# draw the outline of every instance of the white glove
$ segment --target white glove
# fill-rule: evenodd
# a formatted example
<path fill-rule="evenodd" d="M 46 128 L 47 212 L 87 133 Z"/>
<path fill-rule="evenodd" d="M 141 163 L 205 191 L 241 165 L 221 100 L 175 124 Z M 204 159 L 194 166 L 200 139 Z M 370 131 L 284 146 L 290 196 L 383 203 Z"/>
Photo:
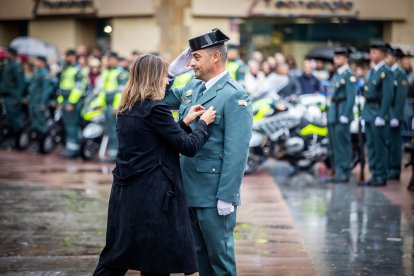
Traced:
<path fill-rule="evenodd" d="M 218 214 L 222 216 L 225 216 L 231 214 L 233 211 L 234 213 L 234 206 L 230 203 L 219 199 L 217 203 Z"/>
<path fill-rule="evenodd" d="M 349 119 L 345 116 L 341 115 L 339 118 L 340 123 L 345 124 L 349 123 Z"/>
<path fill-rule="evenodd" d="M 172 77 L 175 77 L 188 71 L 192 70 L 192 67 L 187 67 L 187 64 L 191 61 L 192 57 L 191 52 L 191 48 L 188 48 L 182 52 L 170 65 L 168 74 Z"/>
<path fill-rule="evenodd" d="M 395 118 L 394 118 L 390 120 L 390 126 L 393 127 L 398 127 L 399 125 L 399 120 Z"/>
<path fill-rule="evenodd" d="M 376 117 L 374 122 L 375 126 L 380 127 L 385 126 L 385 120 L 380 117 Z"/>

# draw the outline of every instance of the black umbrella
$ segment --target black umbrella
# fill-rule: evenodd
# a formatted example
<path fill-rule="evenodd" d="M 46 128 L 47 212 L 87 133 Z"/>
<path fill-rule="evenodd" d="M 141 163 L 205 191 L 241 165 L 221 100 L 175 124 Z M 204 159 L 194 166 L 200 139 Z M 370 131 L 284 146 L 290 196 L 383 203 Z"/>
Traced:
<path fill-rule="evenodd" d="M 319 59 L 323 60 L 332 61 L 334 56 L 334 49 L 333 47 L 325 46 L 320 46 L 322 47 L 317 47 L 311 50 L 306 56 L 307 59 Z"/>

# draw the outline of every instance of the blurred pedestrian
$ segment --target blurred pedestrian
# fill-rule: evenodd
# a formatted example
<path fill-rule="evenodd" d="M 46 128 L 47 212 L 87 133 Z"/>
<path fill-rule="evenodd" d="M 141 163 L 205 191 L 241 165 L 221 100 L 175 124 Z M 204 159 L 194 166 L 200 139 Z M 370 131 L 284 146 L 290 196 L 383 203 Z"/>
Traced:
<path fill-rule="evenodd" d="M 98 80 L 101 74 L 101 64 L 99 60 L 95 58 L 92 58 L 89 63 L 90 69 L 89 75 L 88 78 L 88 86 L 89 84 L 92 91 L 96 88 Z"/>
<path fill-rule="evenodd" d="M 129 60 L 125 57 L 120 56 L 119 59 L 119 67 L 121 67 L 123 69 L 127 72 L 129 71 L 130 64 Z"/>
<path fill-rule="evenodd" d="M 302 72 L 297 68 L 296 63 L 296 59 L 292 56 L 287 56 L 286 61 L 286 62 L 289 66 L 289 72 L 290 76 L 292 76 L 298 78 L 301 76 Z"/>
<path fill-rule="evenodd" d="M 188 70 L 187 63 L 193 68 L 196 77 L 183 89 L 167 89 L 165 100 L 171 108 L 180 110 L 180 120 L 186 115 L 193 105 L 201 104 L 207 109 L 213 106 L 217 111 L 216 119 L 209 129 L 211 133 L 210 139 L 194 158 L 182 157 L 181 161 L 184 184 L 196 246 L 200 276 L 221 275 L 236 275 L 236 266 L 234 252 L 234 240 L 233 233 L 236 222 L 237 207 L 240 203 L 240 186 L 246 165 L 253 120 L 250 98 L 241 85 L 235 81 L 225 69 L 226 55 L 226 47 L 224 43 L 230 39 L 218 29 L 214 31 L 189 40 L 190 48 L 183 52 L 170 64 L 169 75 L 174 77 Z"/>
<path fill-rule="evenodd" d="M 263 53 L 257 50 L 253 51 L 253 52 L 251 56 L 251 59 L 254 60 L 260 65 L 263 63 L 264 59 Z"/>
<path fill-rule="evenodd" d="M 326 67 L 325 63 L 324 61 L 320 59 L 316 59 L 314 63 L 315 65 L 315 67 L 313 71 L 313 74 L 320 82 L 329 80 L 330 78 L 330 74 Z"/>
<path fill-rule="evenodd" d="M 286 59 L 284 54 L 280 52 L 276 52 L 274 55 L 274 57 L 276 61 L 276 65 L 278 66 L 280 64 L 284 64 L 286 63 Z"/>
<path fill-rule="evenodd" d="M 44 56 L 37 56 L 35 61 L 36 69 L 30 82 L 29 89 L 29 111 L 31 126 L 31 130 L 35 132 L 38 144 L 40 145 L 39 150 L 46 136 L 48 129 L 47 118 L 48 120 L 48 110 L 51 99 L 51 97 L 55 90 L 57 85 L 57 81 L 54 76 L 50 74 L 50 71 L 47 64 L 47 58 Z"/>
<path fill-rule="evenodd" d="M 116 133 L 116 118 L 113 112 L 113 110 L 118 108 L 120 101 L 121 97 L 121 93 L 127 81 L 128 77 L 128 72 L 124 69 L 119 66 L 119 60 L 117 52 L 107 52 L 108 62 L 108 66 L 102 73 L 101 79 L 103 87 L 102 88 L 105 95 L 105 121 L 107 129 L 108 135 L 108 155 L 105 161 L 110 162 L 115 162 L 118 149 L 118 145 Z"/>
<path fill-rule="evenodd" d="M 302 94 L 310 94 L 319 93 L 320 91 L 320 82 L 313 74 L 313 70 L 311 62 L 312 61 L 306 60 L 304 62 L 303 60 L 303 65 L 302 69 L 303 71 L 302 75 L 298 78 L 300 85 L 301 83 Z"/>
<path fill-rule="evenodd" d="M 327 116 L 328 126 L 328 136 L 333 158 L 333 166 L 335 170 L 335 176 L 329 181 L 335 183 L 348 183 L 351 173 L 352 151 L 352 146 L 350 128 L 350 123 L 353 119 L 353 108 L 355 101 L 357 86 L 357 79 L 355 75 L 351 70 L 348 63 L 351 50 L 345 47 L 341 47 L 334 50 L 334 63 L 336 70 L 331 82 L 332 88 L 332 92 Z"/>
<path fill-rule="evenodd" d="M 129 58 L 129 63 L 132 64 L 136 61 L 141 54 L 139 51 L 135 50 L 133 50 L 130 55 Z"/>
<path fill-rule="evenodd" d="M 262 83 L 259 87 L 259 91 L 256 95 L 256 97 L 261 98 L 271 98 L 276 100 L 278 97 L 278 93 L 282 88 L 286 86 L 288 82 L 288 78 L 287 76 L 283 76 L 276 73 L 276 68 L 268 74 L 264 73 L 266 74 L 264 79 Z M 264 72 L 267 72 L 271 67 L 269 63 L 264 61 L 263 66 Z"/>
<path fill-rule="evenodd" d="M 302 94 L 301 87 L 301 86 L 298 80 L 295 76 L 291 76 L 289 70 L 289 66 L 287 63 L 283 63 L 278 65 L 277 70 L 277 74 L 281 76 L 283 76 L 288 79 L 285 86 L 280 88 L 277 94 L 281 97 L 285 98 L 289 98 L 293 100 L 296 100 L 298 95 Z"/>
<path fill-rule="evenodd" d="M 227 47 L 228 50 L 227 55 L 227 59 L 226 68 L 229 73 L 230 73 L 231 77 L 242 85 L 244 85 L 244 78 L 247 70 L 246 65 L 240 57 L 239 48 L 239 46 L 234 44 L 228 44 Z"/>
<path fill-rule="evenodd" d="M 82 107 L 82 104 L 80 100 L 86 88 L 86 83 L 87 81 L 81 67 L 77 63 L 76 50 L 70 49 L 65 52 L 65 65 L 60 75 L 59 88 L 59 93 L 58 102 L 62 111 L 65 130 L 65 139 L 66 149 L 62 156 L 64 158 L 74 158 L 79 156 L 80 142 L 80 111 Z"/>
<path fill-rule="evenodd" d="M 389 128 L 388 139 L 389 153 L 388 176 L 388 180 L 399 180 L 400 178 L 403 149 L 402 132 L 402 126 L 404 119 L 404 110 L 408 89 L 408 82 L 407 75 L 399 65 L 397 60 L 405 55 L 400 48 L 392 48 L 389 44 L 386 61 L 391 70 L 394 75 L 394 86 L 393 86 L 391 103 L 389 117 Z"/>
<path fill-rule="evenodd" d="M 413 99 L 414 97 L 414 71 L 411 64 L 410 57 L 406 56 L 401 59 L 401 66 L 402 68 L 405 72 L 407 76 L 408 82 L 408 92 L 407 97 Z"/>
<path fill-rule="evenodd" d="M 109 204 L 106 240 L 106 245 L 101 254 L 94 275 L 125 275 L 128 269 L 140 270 L 143 276 L 160 276 L 175 273 L 192 274 L 198 270 L 193 240 L 180 167 L 180 154 L 193 157 L 208 139 L 208 125 L 214 121 L 215 113 L 212 108 L 206 111 L 201 105 L 192 106 L 184 119 L 177 124 L 172 117 L 169 108 L 163 100 L 167 82 L 168 64 L 159 58 L 152 55 L 143 55 L 135 61 L 131 68 L 130 78 L 123 93 L 118 113 L 118 138 L 120 146 L 116 166 L 113 172 L 113 181 Z M 194 131 L 189 127 L 194 122 Z"/>
<path fill-rule="evenodd" d="M 250 60 L 248 63 L 248 67 L 249 67 L 248 71 L 245 76 L 244 83 L 246 90 L 253 98 L 257 96 L 259 92 L 265 78 L 265 74 L 260 70 L 260 66 L 258 62 L 254 60 Z"/>
<path fill-rule="evenodd" d="M 371 43 L 370 50 L 370 58 L 374 66 L 368 73 L 365 95 L 366 100 L 363 111 L 363 118 L 365 122 L 365 132 L 367 141 L 368 159 L 369 167 L 372 177 L 363 184 L 366 186 L 385 186 L 388 176 L 388 163 L 387 130 L 386 126 L 391 104 L 394 87 L 394 75 L 387 66 L 385 60 L 387 48 L 384 42 Z"/>
<path fill-rule="evenodd" d="M 7 51 L 7 57 L 4 61 L 3 66 L 1 80 L 0 94 L 3 99 L 5 108 L 6 109 L 8 126 L 11 130 L 11 133 L 15 139 L 15 147 L 20 148 L 19 138 L 24 128 L 24 118 L 22 110 L 22 103 L 25 86 L 26 84 L 22 66 L 20 62 L 17 59 L 18 54 L 16 49 L 10 46 Z"/>

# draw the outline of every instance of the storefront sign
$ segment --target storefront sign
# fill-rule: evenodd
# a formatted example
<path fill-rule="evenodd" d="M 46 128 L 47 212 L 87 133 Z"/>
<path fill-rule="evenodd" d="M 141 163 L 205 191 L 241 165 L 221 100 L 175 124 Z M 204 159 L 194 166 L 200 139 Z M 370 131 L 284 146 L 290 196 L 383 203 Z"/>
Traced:
<path fill-rule="evenodd" d="M 92 14 L 96 12 L 94 0 L 36 0 L 33 12 L 34 16 L 51 15 L 74 14 Z"/>
<path fill-rule="evenodd" d="M 250 6 L 249 15 L 269 15 L 292 16 L 304 16 L 308 15 L 313 16 L 340 15 L 355 16 L 359 14 L 355 10 L 353 1 L 339 0 L 254 0 Z"/>

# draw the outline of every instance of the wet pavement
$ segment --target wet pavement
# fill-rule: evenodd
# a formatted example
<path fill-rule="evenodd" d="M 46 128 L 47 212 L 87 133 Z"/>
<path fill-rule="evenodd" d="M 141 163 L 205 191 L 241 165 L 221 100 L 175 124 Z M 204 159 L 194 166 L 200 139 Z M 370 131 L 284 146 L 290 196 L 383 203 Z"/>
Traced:
<path fill-rule="evenodd" d="M 22 152 L 0 151 L 0 275 L 91 275 L 96 265 L 99 252 L 104 245 L 106 222 L 107 203 L 111 185 L 111 165 L 96 162 L 66 161 L 59 159 L 56 154 L 45 156 L 32 154 L 30 151 Z M 238 210 L 238 220 L 235 232 L 235 246 L 238 275 L 316 275 L 314 267 L 298 230 L 294 224 L 288 208 L 271 176 L 263 172 L 244 178 L 242 189 L 243 204 Z"/>
<path fill-rule="evenodd" d="M 293 216 L 296 225 L 299 229 L 302 238 L 319 275 L 414 275 L 413 261 L 414 255 L 414 221 L 413 217 L 414 197 L 406 188 L 410 174 L 408 170 L 404 171 L 401 182 L 389 182 L 387 186 L 382 188 L 374 188 L 358 187 L 356 178 L 349 184 L 321 184 L 315 172 L 300 173 L 292 177 L 287 177 L 292 171 L 288 164 L 270 161 L 265 164 L 265 169 L 273 175 Z"/>
<path fill-rule="evenodd" d="M 410 174 L 408 170 L 404 172 L 401 183 L 394 182 L 383 188 L 367 188 L 357 187 L 355 178 L 350 185 L 321 184 L 313 171 L 289 176 L 292 170 L 288 165 L 270 160 L 256 173 L 244 178 L 242 188 L 242 205 L 238 210 L 238 220 L 235 232 L 235 245 L 238 275 L 413 275 L 414 233 L 414 195 L 405 189 Z M 37 155 L 30 152 L 0 151 L 0 275 L 91 275 L 97 262 L 98 255 L 104 244 L 105 234 L 107 205 L 111 184 L 111 172 L 113 165 L 96 162 L 65 161 L 52 154 L 47 156 Z"/>

